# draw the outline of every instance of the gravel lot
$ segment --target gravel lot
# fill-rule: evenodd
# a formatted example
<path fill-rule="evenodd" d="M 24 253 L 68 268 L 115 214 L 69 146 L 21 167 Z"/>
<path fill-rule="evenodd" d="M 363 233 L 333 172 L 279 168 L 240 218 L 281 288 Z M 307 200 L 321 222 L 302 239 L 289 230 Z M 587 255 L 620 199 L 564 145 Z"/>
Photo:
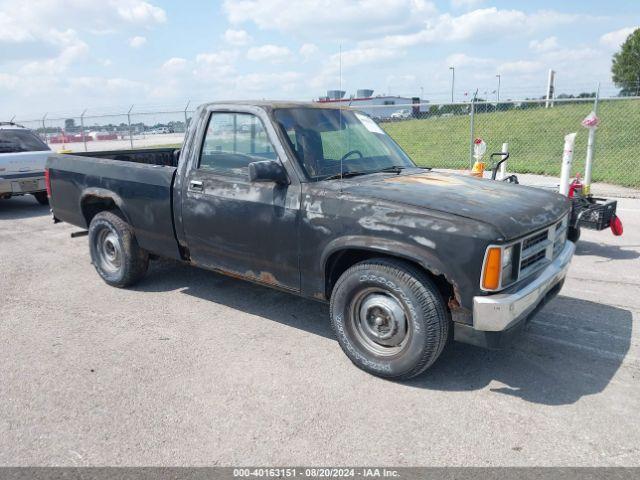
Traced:
<path fill-rule="evenodd" d="M 329 328 L 327 306 L 171 262 L 155 262 L 147 278 L 132 290 L 113 289 L 102 282 L 90 264 L 86 237 L 71 240 L 72 225 L 53 225 L 46 210 L 28 197 L 0 202 L 0 465 L 479 465 L 640 465 L 640 199 L 620 200 L 619 213 L 625 223 L 625 236 L 616 239 L 608 232 L 584 232 L 563 292 L 534 319 L 527 333 L 508 350 L 493 352 L 456 344 L 449 347 L 434 367 L 417 379 L 402 384 L 381 380 L 357 370 L 341 351 Z"/>

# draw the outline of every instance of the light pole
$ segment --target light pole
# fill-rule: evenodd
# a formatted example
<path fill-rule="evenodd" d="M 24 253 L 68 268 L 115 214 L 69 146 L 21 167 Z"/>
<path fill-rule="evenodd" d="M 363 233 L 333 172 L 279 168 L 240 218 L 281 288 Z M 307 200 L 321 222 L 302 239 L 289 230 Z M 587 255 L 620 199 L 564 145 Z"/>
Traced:
<path fill-rule="evenodd" d="M 496 76 L 498 80 L 497 93 L 497 102 L 499 102 L 500 98 L 500 90 L 501 80 L 501 76 L 502 75 L 498 74 Z"/>
<path fill-rule="evenodd" d="M 450 66 L 449 68 L 452 72 L 451 89 L 451 103 L 455 102 L 454 101 L 454 94 L 455 74 L 455 68 L 454 66 Z"/>

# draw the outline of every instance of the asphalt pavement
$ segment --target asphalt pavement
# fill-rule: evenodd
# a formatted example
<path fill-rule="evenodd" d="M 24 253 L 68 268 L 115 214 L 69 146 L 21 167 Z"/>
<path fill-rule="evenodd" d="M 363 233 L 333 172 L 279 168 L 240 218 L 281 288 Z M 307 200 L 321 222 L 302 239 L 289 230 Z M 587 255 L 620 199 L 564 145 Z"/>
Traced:
<path fill-rule="evenodd" d="M 453 343 L 430 370 L 412 381 L 399 383 L 379 379 L 354 368 L 332 335 L 325 305 L 173 262 L 154 262 L 146 279 L 127 291 L 104 285 L 90 263 L 86 237 L 70 239 L 74 226 L 52 223 L 47 210 L 27 196 L 0 202 L 0 465 L 94 466 L 117 465 L 205 465 L 550 466 L 639 466 L 640 457 L 640 199 L 622 199 L 618 210 L 626 228 L 623 238 L 607 232 L 584 231 L 562 293 L 539 313 L 523 336 L 508 349 L 495 352 Z"/>

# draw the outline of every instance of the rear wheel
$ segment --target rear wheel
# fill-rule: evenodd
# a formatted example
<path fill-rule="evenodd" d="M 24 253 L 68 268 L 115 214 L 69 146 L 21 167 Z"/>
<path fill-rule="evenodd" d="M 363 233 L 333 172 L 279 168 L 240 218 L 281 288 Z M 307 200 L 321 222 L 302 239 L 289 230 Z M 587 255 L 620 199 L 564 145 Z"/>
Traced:
<path fill-rule="evenodd" d="M 89 229 L 89 240 L 92 262 L 98 273 L 107 284 L 117 287 L 126 287 L 134 284 L 144 276 L 147 270 L 149 260 L 148 253 L 138 246 L 132 227 L 119 216 L 111 211 L 99 212 L 92 220 Z"/>
<path fill-rule="evenodd" d="M 337 282 L 331 298 L 331 320 L 333 329 L 344 352 L 356 366 L 372 374 L 386 378 L 405 379 L 418 375 L 432 365 L 442 352 L 447 340 L 450 319 L 439 291 L 426 274 L 409 263 L 393 260 L 375 259 L 357 264 L 346 271 Z"/>
<path fill-rule="evenodd" d="M 49 204 L 49 200 L 46 192 L 37 192 L 32 194 L 40 205 L 47 205 Z"/>

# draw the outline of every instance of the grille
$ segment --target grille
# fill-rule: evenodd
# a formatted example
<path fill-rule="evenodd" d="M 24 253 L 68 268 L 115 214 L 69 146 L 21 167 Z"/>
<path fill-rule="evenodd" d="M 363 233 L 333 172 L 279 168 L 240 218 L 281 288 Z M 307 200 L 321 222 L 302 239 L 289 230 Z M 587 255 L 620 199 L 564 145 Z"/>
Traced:
<path fill-rule="evenodd" d="M 528 238 L 523 241 L 522 248 L 525 251 L 547 240 L 548 238 L 548 230 L 545 230 Z"/>
<path fill-rule="evenodd" d="M 548 228 L 531 235 L 522 240 L 520 248 L 520 266 L 518 279 L 523 278 L 548 264 L 556 258 L 562 250 L 566 242 L 566 237 L 568 218 L 567 216 L 554 225 Z"/>
<path fill-rule="evenodd" d="M 541 250 L 536 253 L 522 260 L 520 264 L 522 271 L 526 270 L 540 261 L 546 258 L 546 254 L 545 250 Z"/>

